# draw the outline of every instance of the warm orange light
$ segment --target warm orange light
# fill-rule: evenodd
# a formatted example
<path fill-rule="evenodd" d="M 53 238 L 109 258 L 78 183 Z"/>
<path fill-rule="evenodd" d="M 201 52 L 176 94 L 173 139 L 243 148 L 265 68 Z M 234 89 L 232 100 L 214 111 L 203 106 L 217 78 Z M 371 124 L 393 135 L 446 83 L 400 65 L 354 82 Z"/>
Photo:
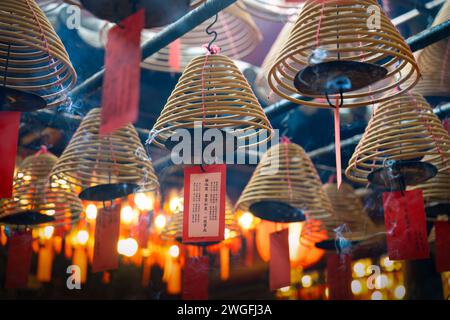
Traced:
<path fill-rule="evenodd" d="M 166 217 L 162 214 L 160 214 L 156 216 L 154 222 L 157 229 L 162 230 L 166 225 L 167 221 Z"/>
<path fill-rule="evenodd" d="M 169 208 L 171 212 L 180 212 L 184 210 L 184 200 L 182 197 L 174 196 L 176 197 L 172 197 L 169 201 Z"/>
<path fill-rule="evenodd" d="M 54 231 L 54 227 L 52 226 L 46 226 L 44 229 L 44 238 L 46 239 L 50 239 L 53 235 Z"/>
<path fill-rule="evenodd" d="M 134 202 L 139 210 L 144 211 L 148 211 L 152 209 L 153 209 L 154 203 L 154 198 L 144 193 L 139 193 L 134 196 Z"/>
<path fill-rule="evenodd" d="M 97 207 L 93 204 L 88 204 L 86 208 L 86 216 L 88 220 L 95 220 L 97 216 Z"/>
<path fill-rule="evenodd" d="M 125 224 L 130 224 L 133 222 L 135 214 L 134 213 L 133 209 L 128 205 L 121 208 L 121 222 L 123 222 Z"/>
<path fill-rule="evenodd" d="M 122 239 L 118 241 L 117 249 L 119 254 L 129 257 L 133 256 L 137 253 L 138 249 L 138 244 L 136 240 L 132 238 L 128 238 L 126 239 Z"/>
<path fill-rule="evenodd" d="M 81 245 L 85 245 L 88 242 L 89 238 L 89 233 L 85 230 L 79 230 L 77 234 L 77 243 Z"/>
<path fill-rule="evenodd" d="M 177 258 L 179 256 L 180 252 L 180 250 L 178 246 L 176 245 L 172 245 L 169 249 L 169 253 L 172 258 Z"/>
<path fill-rule="evenodd" d="M 247 230 L 251 228 L 254 220 L 254 216 L 250 213 L 249 212 L 245 212 L 239 217 L 238 221 L 239 225 L 245 230 Z"/>

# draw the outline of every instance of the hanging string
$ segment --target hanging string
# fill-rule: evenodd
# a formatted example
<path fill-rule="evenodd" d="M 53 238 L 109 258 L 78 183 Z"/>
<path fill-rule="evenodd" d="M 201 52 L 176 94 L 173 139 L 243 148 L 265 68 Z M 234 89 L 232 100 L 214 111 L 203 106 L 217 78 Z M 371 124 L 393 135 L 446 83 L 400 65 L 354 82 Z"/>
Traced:
<path fill-rule="evenodd" d="M 334 116 L 335 138 L 335 149 L 336 161 L 337 183 L 337 188 L 339 189 L 342 183 L 342 167 L 341 154 L 340 123 L 340 97 L 336 96 L 335 107 L 334 112 Z"/>
<path fill-rule="evenodd" d="M 320 45 L 320 34 L 322 22 L 324 15 L 324 11 L 325 1 L 322 1 L 321 11 L 320 14 L 317 31 L 316 32 L 316 47 L 319 47 Z"/>
<path fill-rule="evenodd" d="M 292 189 L 292 185 L 290 173 L 290 164 L 289 153 L 289 149 L 288 145 L 290 144 L 290 140 L 288 137 L 284 136 L 281 138 L 281 142 L 284 146 L 285 155 L 286 161 L 286 171 L 288 186 L 289 199 L 292 201 L 293 197 Z"/>
<path fill-rule="evenodd" d="M 447 69 L 448 61 L 450 53 L 450 39 L 447 44 L 447 46 L 443 62 L 444 63 L 442 69 L 441 68 L 440 82 L 440 86 L 442 87 L 444 83 L 444 80 Z"/>

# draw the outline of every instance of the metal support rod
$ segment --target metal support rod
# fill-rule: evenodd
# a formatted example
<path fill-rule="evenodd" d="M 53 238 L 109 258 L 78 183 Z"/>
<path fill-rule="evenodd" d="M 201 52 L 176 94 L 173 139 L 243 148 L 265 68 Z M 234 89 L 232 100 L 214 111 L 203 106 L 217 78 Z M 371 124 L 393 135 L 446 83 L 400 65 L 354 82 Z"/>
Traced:
<path fill-rule="evenodd" d="M 407 44 L 412 48 L 410 49 L 414 52 L 420 50 L 430 45 L 446 38 L 450 36 L 450 19 L 448 21 L 433 27 L 427 29 L 411 37 L 406 40 Z M 288 100 L 282 100 L 278 102 L 264 108 L 264 110 L 268 118 L 273 118 L 290 110 L 299 106 L 299 105 Z"/>
<path fill-rule="evenodd" d="M 182 17 L 159 32 L 151 39 L 143 43 L 141 47 L 142 53 L 142 60 L 146 59 L 168 45 L 175 40 L 192 30 L 205 21 L 237 1 L 238 0 L 207 0 L 205 3 L 192 10 Z M 105 70 L 102 67 L 102 69 L 87 79 L 71 91 L 71 95 L 75 97 L 86 92 L 89 92 L 101 86 Z"/>

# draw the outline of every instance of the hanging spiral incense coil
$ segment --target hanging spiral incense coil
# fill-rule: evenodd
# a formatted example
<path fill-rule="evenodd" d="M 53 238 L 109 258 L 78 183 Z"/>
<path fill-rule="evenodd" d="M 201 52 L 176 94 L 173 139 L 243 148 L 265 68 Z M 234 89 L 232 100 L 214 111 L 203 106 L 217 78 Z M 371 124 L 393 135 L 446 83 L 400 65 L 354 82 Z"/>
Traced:
<path fill-rule="evenodd" d="M 34 0 L 3 0 L 0 9 L 0 77 L 1 81 L 5 80 L 6 87 L 36 94 L 46 100 L 48 108 L 58 106 L 66 102 L 67 94 L 76 83 L 76 74 L 63 44 L 45 15 Z"/>
<path fill-rule="evenodd" d="M 262 36 L 257 26 L 250 15 L 235 4 L 225 9 L 219 13 L 217 22 L 210 28 L 218 34 L 217 40 L 213 43 L 221 49 L 221 54 L 229 57 L 234 60 L 238 60 L 250 54 L 262 40 Z M 178 39 L 179 47 L 174 51 L 175 59 L 178 59 L 179 69 L 175 70 L 170 61 L 174 43 L 166 47 L 144 60 L 142 67 L 152 70 L 167 72 L 176 72 L 183 71 L 187 64 L 195 57 L 202 54 L 205 50 L 202 46 L 206 43 L 209 43 L 211 37 L 204 31 L 210 24 L 212 20 L 207 20 L 183 36 Z M 142 36 L 146 39 L 151 39 L 160 29 L 145 30 Z"/>
<path fill-rule="evenodd" d="M 268 74 L 280 50 L 288 39 L 291 31 L 294 25 L 293 23 L 287 22 L 279 34 L 265 58 L 258 73 L 255 83 L 256 87 L 255 91 L 259 99 L 263 100 L 267 104 L 278 102 L 282 98 L 276 95 L 272 93 L 272 89 L 268 86 Z"/>
<path fill-rule="evenodd" d="M 361 183 L 367 183 L 369 174 L 375 170 L 384 168 L 387 161 L 392 160 L 398 161 L 419 160 L 427 156 L 426 162 L 438 165 L 441 172 L 450 170 L 450 138 L 437 116 L 433 112 L 430 106 L 422 96 L 415 93 L 411 93 L 392 98 L 377 107 L 352 157 L 346 170 L 346 175 L 350 180 Z"/>
<path fill-rule="evenodd" d="M 317 172 L 311 160 L 300 146 L 293 143 L 280 143 L 270 148 L 262 158 L 251 178 L 240 197 L 236 205 L 237 209 L 243 211 L 249 211 L 261 218 L 273 221 L 286 222 L 300 221 L 295 213 L 293 218 L 287 215 L 288 212 L 298 210 L 308 218 L 319 219 L 325 218 L 331 215 L 333 211 L 327 195 L 323 191 L 321 182 Z M 281 203 L 288 206 L 278 213 L 272 212 L 269 206 L 272 203 Z M 251 209 L 259 204 L 264 204 L 260 214 Z"/>
<path fill-rule="evenodd" d="M 304 0 L 291 1 L 287 0 L 243 0 L 243 2 L 246 6 L 248 12 L 255 16 L 265 20 L 274 21 L 284 22 L 292 20 L 301 8 L 302 8 Z"/>
<path fill-rule="evenodd" d="M 50 183 L 49 176 L 51 169 L 57 161 L 57 157 L 48 152 L 30 156 L 22 162 L 14 178 L 13 195 L 12 199 L 5 199 L 0 202 L 0 223 L 16 225 L 55 225 L 70 223 L 76 221 L 83 210 L 81 202 L 69 184 L 65 181 L 54 181 Z"/>
<path fill-rule="evenodd" d="M 327 96 L 332 102 L 343 93 L 343 107 L 357 107 L 385 101 L 411 88 L 419 80 L 419 70 L 409 47 L 396 28 L 378 6 L 376 0 L 351 0 L 345 1 L 337 0 L 323 1 L 307 0 L 287 41 L 277 56 L 269 73 L 268 82 L 273 91 L 283 98 L 298 104 L 314 107 L 329 107 L 329 102 L 322 100 Z M 372 19 L 370 10 L 380 10 L 380 26 L 368 26 Z M 396 92 L 396 87 L 403 85 L 400 92 Z M 403 86 L 409 79 L 413 81 Z M 299 98 L 292 95 L 301 94 Z"/>
<path fill-rule="evenodd" d="M 115 131 L 111 135 L 100 136 L 99 131 L 101 120 L 99 108 L 93 108 L 85 117 L 53 169 L 51 174 L 54 179 L 63 179 L 84 190 L 96 186 L 109 186 L 112 190 L 105 190 L 104 199 L 91 199 L 99 201 L 113 199 L 132 193 L 154 191 L 160 187 L 152 165 L 133 125 L 129 124 Z M 99 196 L 103 192 L 97 191 Z M 111 196 L 118 192 L 118 196 Z"/>
<path fill-rule="evenodd" d="M 330 236 L 334 235 L 336 228 L 345 225 L 347 232 L 342 233 L 345 238 L 354 240 L 354 239 L 367 237 L 376 229 L 375 226 L 365 212 L 363 204 L 360 198 L 356 195 L 352 186 L 343 182 L 338 190 L 336 183 L 328 183 L 323 186 L 323 188 L 330 200 L 334 212 L 334 216 L 323 220 L 323 221 Z"/>
<path fill-rule="evenodd" d="M 164 241 L 173 241 L 182 242 L 183 230 L 183 211 L 178 211 L 173 213 L 171 219 L 165 228 L 161 231 L 161 236 Z M 230 200 L 226 197 L 225 206 L 225 234 L 224 232 L 225 239 L 223 240 L 231 239 L 239 236 L 240 232 L 236 216 L 233 210 Z M 214 243 L 201 243 L 201 245 L 209 245 Z M 193 242 L 192 245 L 196 245 Z"/>
<path fill-rule="evenodd" d="M 272 130 L 270 123 L 247 81 L 232 60 L 222 55 L 214 54 L 207 56 L 200 56 L 192 60 L 187 66 L 162 111 L 153 128 L 150 141 L 162 147 L 167 142 L 169 138 L 175 134 L 177 129 L 194 129 L 195 125 L 199 124 L 205 129 L 217 129 L 228 132 L 235 132 L 238 140 L 244 141 L 246 145 L 263 143 L 271 138 Z M 250 142 L 251 138 L 261 134 L 266 136 L 255 142 Z"/>
<path fill-rule="evenodd" d="M 417 63 L 423 76 L 413 90 L 425 96 L 450 96 L 450 39 L 447 38 L 429 46 L 418 53 Z M 446 1 L 436 17 L 433 26 L 446 22 L 450 16 L 450 1 Z"/>

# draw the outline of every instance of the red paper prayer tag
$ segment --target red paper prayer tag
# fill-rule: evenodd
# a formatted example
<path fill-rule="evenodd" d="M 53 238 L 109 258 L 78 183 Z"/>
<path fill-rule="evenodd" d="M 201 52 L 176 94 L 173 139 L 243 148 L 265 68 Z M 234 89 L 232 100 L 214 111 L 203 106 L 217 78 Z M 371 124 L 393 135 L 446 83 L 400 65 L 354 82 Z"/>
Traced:
<path fill-rule="evenodd" d="M 28 283 L 28 277 L 30 270 L 32 255 L 32 235 L 31 231 L 26 231 L 22 232 L 13 233 L 9 239 L 9 246 L 8 251 L 6 273 L 5 288 L 12 289 L 26 288 Z"/>
<path fill-rule="evenodd" d="M 111 133 L 125 125 L 136 121 L 138 115 L 140 88 L 140 74 L 141 52 L 140 46 L 141 32 L 144 26 L 145 17 L 144 10 L 139 10 L 138 12 L 125 19 L 118 25 L 114 27 L 109 31 L 105 57 L 105 71 L 102 94 L 101 122 L 100 135 Z"/>
<path fill-rule="evenodd" d="M 425 259 L 429 258 L 429 247 L 427 238 L 426 219 L 423 198 L 423 194 L 421 190 L 416 190 L 412 191 L 407 191 L 387 192 L 383 193 L 383 203 L 385 219 L 385 224 L 387 235 L 387 242 L 389 259 L 394 260 L 406 260 Z"/>
<path fill-rule="evenodd" d="M 351 269 L 351 256 L 348 254 L 330 254 L 327 259 L 327 283 L 329 291 L 329 300 L 349 300 L 353 299 L 353 296 L 351 290 L 352 270 Z"/>
<path fill-rule="evenodd" d="M 2 138 L 2 142 L 0 145 L 0 153 L 2 156 L 2 163 L 0 167 L 0 198 L 12 198 L 12 190 L 16 157 L 18 142 L 18 136 L 20 121 L 20 112 L 0 112 L 0 135 Z"/>
<path fill-rule="evenodd" d="M 291 282 L 290 273 L 289 243 L 289 229 L 285 229 L 280 231 L 276 232 L 270 234 L 270 253 L 269 272 L 270 270 L 269 282 L 270 290 L 275 290 L 283 287 L 290 286 Z"/>
<path fill-rule="evenodd" d="M 436 271 L 441 272 L 450 271 L 450 223 L 446 221 L 436 221 L 435 224 L 435 232 L 436 236 L 435 245 L 436 256 L 435 260 L 436 264 Z"/>
<path fill-rule="evenodd" d="M 336 168 L 337 172 L 336 176 L 337 180 L 337 187 L 339 190 L 342 182 L 342 171 L 341 154 L 340 133 L 340 114 L 339 107 L 340 99 L 338 96 L 336 99 L 336 103 L 334 113 L 335 138 L 335 144 L 336 164 Z"/>
<path fill-rule="evenodd" d="M 182 300 L 208 300 L 208 283 L 209 263 L 209 259 L 206 255 L 202 257 L 194 258 L 188 258 L 186 261 L 183 278 L 183 287 Z"/>
<path fill-rule="evenodd" d="M 181 51 L 180 45 L 181 43 L 179 38 L 178 38 L 169 45 L 169 60 L 168 62 L 170 67 L 172 71 L 177 72 L 181 71 L 180 70 L 180 49 Z"/>
<path fill-rule="evenodd" d="M 150 215 L 148 214 L 142 214 L 139 216 L 138 229 L 138 239 L 139 247 L 143 248 L 147 248 L 149 235 L 150 219 Z"/>
<path fill-rule="evenodd" d="M 100 209 L 97 215 L 95 229 L 95 235 L 94 252 L 92 268 L 92 272 L 101 272 L 118 268 L 119 262 L 117 248 L 117 244 L 119 236 L 120 226 L 120 206 L 116 206 L 111 208 L 106 208 Z"/>
<path fill-rule="evenodd" d="M 184 170 L 184 205 L 183 228 L 183 243 L 209 242 L 218 242 L 224 240 L 225 214 L 226 165 L 195 166 L 186 167 Z"/>

